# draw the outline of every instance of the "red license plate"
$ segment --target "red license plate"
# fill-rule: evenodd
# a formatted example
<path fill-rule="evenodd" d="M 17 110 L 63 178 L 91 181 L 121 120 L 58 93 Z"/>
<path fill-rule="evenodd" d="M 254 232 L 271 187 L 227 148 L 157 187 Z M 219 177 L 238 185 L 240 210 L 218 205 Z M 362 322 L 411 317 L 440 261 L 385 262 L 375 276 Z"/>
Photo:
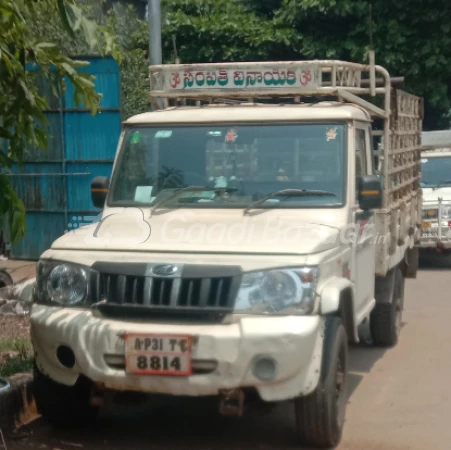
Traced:
<path fill-rule="evenodd" d="M 192 336 L 176 335 L 142 334 L 126 334 L 125 344 L 126 366 L 126 372 L 131 374 L 148 375 L 190 376 L 192 372 L 192 360 L 191 356 L 192 340 Z"/>

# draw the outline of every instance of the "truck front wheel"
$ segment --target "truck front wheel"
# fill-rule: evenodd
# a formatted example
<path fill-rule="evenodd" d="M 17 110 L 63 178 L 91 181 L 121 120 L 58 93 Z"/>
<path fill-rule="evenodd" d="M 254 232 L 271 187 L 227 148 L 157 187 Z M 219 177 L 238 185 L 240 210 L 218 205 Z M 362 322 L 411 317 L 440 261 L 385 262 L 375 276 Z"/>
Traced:
<path fill-rule="evenodd" d="M 66 386 L 58 383 L 40 372 L 35 363 L 34 368 L 34 381 L 33 385 L 34 395 L 38 411 L 50 424 L 58 428 L 74 427 L 86 425 L 94 421 L 97 415 L 98 408 L 90 405 L 91 385 L 88 379 L 79 379 L 74 386 Z"/>
<path fill-rule="evenodd" d="M 376 305 L 371 314 L 370 319 L 370 327 L 373 340 L 376 345 L 387 347 L 391 347 L 397 345 L 402 323 L 402 314 L 404 298 L 404 278 L 400 269 L 396 268 L 385 277 L 376 281 Z"/>
<path fill-rule="evenodd" d="M 348 345 L 347 335 L 340 318 L 336 317 L 331 317 L 326 320 L 322 367 L 319 384 L 314 392 L 308 396 L 295 399 L 295 414 L 297 431 L 299 440 L 302 445 L 318 448 L 335 448 L 340 442 L 344 423 L 347 400 Z"/>

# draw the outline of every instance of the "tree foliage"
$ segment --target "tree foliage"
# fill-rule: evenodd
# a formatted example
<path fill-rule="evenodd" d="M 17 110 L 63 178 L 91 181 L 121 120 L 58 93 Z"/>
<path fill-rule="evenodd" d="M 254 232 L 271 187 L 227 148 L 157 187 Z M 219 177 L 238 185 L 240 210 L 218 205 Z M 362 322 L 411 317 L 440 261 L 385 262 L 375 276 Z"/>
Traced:
<path fill-rule="evenodd" d="M 87 19 L 75 0 L 41 0 L 37 2 L 30 0 L 0 0 L 0 137 L 2 141 L 2 151 L 0 151 L 0 165 L 4 172 L 14 164 L 23 162 L 25 149 L 29 144 L 45 148 L 47 144 L 46 118 L 44 112 L 48 107 L 45 97 L 39 92 L 37 78 L 49 79 L 55 95 L 60 95 L 65 89 L 65 83 L 68 79 L 74 87 L 74 99 L 76 104 L 84 104 L 94 115 L 99 108 L 100 94 L 96 93 L 94 86 L 94 77 L 80 70 L 88 63 L 71 59 L 61 49 L 57 42 L 42 39 L 42 35 L 33 25 L 37 16 L 48 18 L 57 13 L 65 36 L 74 39 L 83 39 L 90 48 L 95 46 L 102 51 L 115 51 L 115 44 L 111 35 L 91 20 Z M 12 189 L 7 176 L 3 174 L 0 178 L 0 217 L 6 217 L 12 240 L 15 241 L 25 234 L 25 213 L 23 204 Z"/>
<path fill-rule="evenodd" d="M 270 18 L 265 18 L 252 11 L 241 0 L 203 0 L 202 2 L 194 0 L 165 0 L 163 4 L 165 25 L 163 29 L 164 56 L 173 61 L 173 47 L 172 36 L 176 36 L 177 49 L 182 62 L 255 61 L 265 59 L 279 59 L 282 54 L 285 60 L 295 55 L 292 45 L 293 32 Z"/>
<path fill-rule="evenodd" d="M 360 1 L 352 0 L 285 0 L 282 6 L 276 14 L 278 20 L 297 31 L 299 35 L 299 57 L 304 58 L 338 58 L 364 62 L 370 45 L 370 3 L 372 3 L 371 19 L 373 35 L 373 45 L 376 52 L 376 62 L 384 66 L 395 76 L 404 76 L 406 81 L 406 89 L 425 98 L 426 104 L 425 128 L 443 127 L 449 125 L 446 116 L 451 107 L 451 3 L 446 0 L 439 1 L 433 0 Z"/>
<path fill-rule="evenodd" d="M 174 38 L 178 55 L 182 63 L 203 62 L 309 59 L 334 58 L 366 63 L 370 40 L 370 6 L 372 2 L 372 40 L 376 55 L 376 62 L 386 67 L 393 76 L 404 76 L 406 81 L 405 89 L 425 98 L 426 103 L 425 130 L 449 126 L 451 102 L 451 3 L 446 0 L 399 0 L 389 1 L 349 0 L 228 0 L 162 0 L 163 46 L 163 62 L 171 63 L 175 62 Z M 131 7 L 117 6 L 109 13 L 106 25 L 117 38 L 123 54 L 122 72 L 123 112 L 125 117 L 148 109 L 147 63 L 148 55 L 148 23 L 139 19 Z M 82 0 L 95 12 L 97 3 L 93 0 Z"/>
<path fill-rule="evenodd" d="M 446 0 L 405 0 L 383 1 L 355 0 L 270 0 L 263 2 L 259 0 L 163 0 L 165 17 L 168 21 L 163 30 L 164 54 L 168 62 L 173 60 L 172 36 L 176 37 L 178 52 L 182 62 L 201 62 L 306 59 L 341 59 L 366 63 L 370 40 L 370 6 L 372 2 L 372 17 L 373 45 L 376 52 L 376 62 L 386 67 L 393 76 L 404 76 L 406 83 L 405 89 L 425 97 L 426 105 L 425 130 L 449 126 L 448 112 L 451 108 L 451 3 Z"/>
<path fill-rule="evenodd" d="M 115 36 L 121 52 L 122 58 L 120 67 L 121 71 L 121 112 L 124 120 L 135 114 L 148 111 L 150 107 L 149 102 L 148 61 L 148 26 L 147 22 L 137 18 L 136 12 L 133 6 L 129 5 L 116 4 L 108 13 L 106 21 L 106 25 L 111 34 Z"/>

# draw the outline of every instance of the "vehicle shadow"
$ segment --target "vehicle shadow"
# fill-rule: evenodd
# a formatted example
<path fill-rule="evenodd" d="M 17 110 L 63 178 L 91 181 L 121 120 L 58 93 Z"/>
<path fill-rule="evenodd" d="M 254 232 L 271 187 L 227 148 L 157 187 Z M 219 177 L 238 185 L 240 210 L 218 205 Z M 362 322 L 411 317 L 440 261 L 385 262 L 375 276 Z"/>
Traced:
<path fill-rule="evenodd" d="M 419 267 L 420 271 L 451 271 L 451 260 L 449 255 L 420 255 L 419 262 Z"/>
<path fill-rule="evenodd" d="M 367 323 L 359 328 L 360 343 L 358 344 L 351 345 L 349 351 L 349 371 L 348 388 L 349 400 L 364 378 L 364 375 L 370 373 L 373 369 L 375 365 L 385 354 L 390 348 L 377 346 L 373 344 L 369 327 Z M 400 328 L 404 328 L 407 324 L 407 321 L 403 321 Z"/>
<path fill-rule="evenodd" d="M 293 402 L 286 402 L 275 405 L 270 409 L 250 409 L 241 417 L 225 417 L 218 414 L 218 400 L 214 398 L 174 398 L 165 396 L 148 398 L 140 404 L 125 402 L 110 409 L 104 409 L 95 425 L 89 429 L 61 430 L 54 430 L 41 419 L 27 429 L 35 448 L 57 448 L 61 450 L 72 450 L 77 447 L 93 450 L 260 450 L 299 450 L 296 440 Z M 349 359 L 349 375 L 348 394 L 350 399 L 365 377 L 389 349 L 376 347 L 366 343 L 350 346 Z M 9 441 L 7 449 L 22 450 L 29 447 L 20 447 L 18 441 Z"/>
<path fill-rule="evenodd" d="M 166 397 L 149 399 L 139 404 L 126 403 L 109 410 L 104 410 L 95 425 L 89 429 L 65 430 L 54 430 L 41 419 L 30 428 L 36 448 L 45 445 L 62 450 L 74 449 L 75 447 L 93 450 L 264 450 L 301 450 L 296 441 L 293 404 L 289 402 L 279 404 L 270 409 L 249 409 L 243 417 L 225 417 L 218 414 L 218 400 L 214 398 L 174 398 Z M 349 399 L 367 374 L 378 361 L 388 349 L 375 347 L 368 344 L 351 345 L 349 356 Z M 8 448 L 14 450 L 14 441 Z M 312 450 L 304 446 L 302 450 Z"/>
<path fill-rule="evenodd" d="M 61 450 L 72 450 L 77 447 L 93 450 L 245 450 L 299 450 L 296 440 L 294 422 L 294 409 L 292 404 L 287 403 L 276 406 L 274 410 L 265 414 L 258 411 L 249 411 L 242 417 L 225 417 L 218 414 L 218 405 L 215 399 L 177 399 L 166 399 L 165 404 L 156 406 L 150 403 L 139 405 L 123 406 L 113 413 L 106 413 L 96 421 L 95 427 L 81 430 L 54 430 L 41 419 L 30 428 L 34 448 L 57 448 Z M 17 450 L 12 440 L 8 445 L 8 449 Z"/>
<path fill-rule="evenodd" d="M 352 346 L 349 353 L 349 367 L 348 390 L 349 398 L 351 398 L 353 394 L 363 380 L 365 374 L 369 374 L 378 360 L 380 360 L 389 349 L 374 346 L 370 344 L 363 343 Z"/>

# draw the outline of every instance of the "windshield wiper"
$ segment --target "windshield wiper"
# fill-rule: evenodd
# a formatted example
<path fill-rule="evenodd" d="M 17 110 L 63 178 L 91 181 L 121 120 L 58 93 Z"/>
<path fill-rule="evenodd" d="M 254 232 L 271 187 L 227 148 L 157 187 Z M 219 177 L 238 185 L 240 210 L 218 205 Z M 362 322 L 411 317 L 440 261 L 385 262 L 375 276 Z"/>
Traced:
<path fill-rule="evenodd" d="M 443 180 L 445 181 L 440 181 L 434 188 L 433 186 L 433 190 L 437 189 L 446 185 L 451 185 L 451 180 Z"/>
<path fill-rule="evenodd" d="M 151 209 L 149 218 L 151 217 L 153 212 L 160 208 L 164 205 L 180 196 L 182 194 L 186 192 L 200 192 L 211 191 L 216 192 L 227 193 L 234 192 L 238 190 L 237 188 L 219 187 L 194 186 L 193 186 L 187 186 L 189 187 L 175 189 L 173 193 L 167 197 L 163 198 L 155 203 Z"/>
<path fill-rule="evenodd" d="M 270 194 L 252 203 L 242 211 L 245 216 L 252 209 L 258 208 L 258 207 L 266 202 L 266 201 L 279 196 L 286 197 L 319 196 L 335 196 L 337 195 L 329 191 L 319 190 L 295 189 L 285 189 Z"/>

